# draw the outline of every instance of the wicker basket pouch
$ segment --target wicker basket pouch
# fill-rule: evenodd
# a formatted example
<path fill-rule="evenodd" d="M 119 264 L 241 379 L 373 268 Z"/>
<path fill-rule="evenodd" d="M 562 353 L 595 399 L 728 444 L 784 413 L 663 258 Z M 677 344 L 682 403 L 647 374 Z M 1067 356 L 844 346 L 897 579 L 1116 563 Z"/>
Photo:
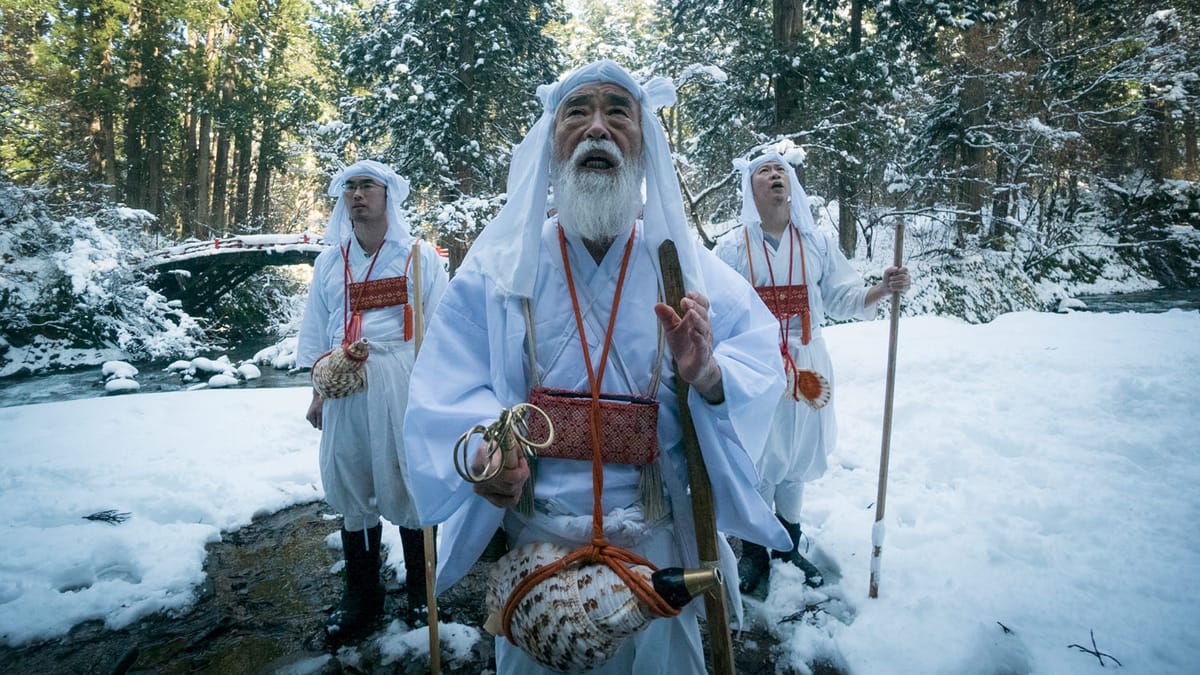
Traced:
<path fill-rule="evenodd" d="M 637 395 L 601 394 L 600 401 L 601 417 L 600 428 L 603 463 L 609 463 L 642 466 L 654 462 L 660 453 L 657 437 L 658 403 L 655 399 Z M 538 451 L 538 457 L 544 457 L 590 461 L 592 457 L 592 440 L 589 418 L 593 397 L 587 392 L 539 387 L 531 389 L 529 402 L 545 411 L 552 421 L 555 438 L 549 447 Z M 545 438 L 548 433 L 544 417 L 531 411 L 527 419 L 530 438 Z"/>

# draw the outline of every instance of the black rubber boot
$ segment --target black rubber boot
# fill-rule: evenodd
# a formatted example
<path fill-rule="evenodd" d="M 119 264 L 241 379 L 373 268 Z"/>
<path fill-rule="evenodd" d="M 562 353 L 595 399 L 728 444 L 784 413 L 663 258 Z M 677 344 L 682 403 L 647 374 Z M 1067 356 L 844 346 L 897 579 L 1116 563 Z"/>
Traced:
<path fill-rule="evenodd" d="M 823 576 L 819 569 L 799 552 L 799 544 L 801 536 L 801 529 L 799 524 L 790 522 L 777 515 L 777 517 L 786 529 L 792 542 L 792 549 L 786 552 L 772 551 L 771 557 L 785 560 L 802 570 L 805 575 L 805 584 L 814 589 L 823 585 Z"/>
<path fill-rule="evenodd" d="M 405 588 L 407 604 L 403 619 L 413 628 L 428 625 L 428 610 L 426 580 L 424 536 L 423 530 L 400 527 L 406 573 Z"/>
<path fill-rule="evenodd" d="M 341 535 L 345 560 L 345 588 L 343 597 L 338 607 L 327 620 L 325 628 L 327 640 L 339 645 L 355 641 L 371 633 L 383 611 L 385 591 L 380 578 L 381 561 L 380 552 L 382 525 L 377 525 L 364 531 L 352 532 L 342 529 Z"/>
<path fill-rule="evenodd" d="M 770 566 L 770 560 L 766 547 L 747 541 L 742 541 L 742 556 L 738 562 L 739 588 L 742 593 L 752 594 L 761 584 L 765 584 L 769 580 Z"/>

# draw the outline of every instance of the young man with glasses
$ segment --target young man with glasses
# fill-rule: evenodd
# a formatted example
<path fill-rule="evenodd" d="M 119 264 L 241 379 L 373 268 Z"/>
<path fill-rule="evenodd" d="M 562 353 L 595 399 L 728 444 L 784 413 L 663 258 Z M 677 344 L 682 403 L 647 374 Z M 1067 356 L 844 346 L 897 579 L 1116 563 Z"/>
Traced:
<path fill-rule="evenodd" d="M 384 590 L 380 578 L 381 516 L 400 527 L 406 572 L 407 620 L 410 625 L 422 622 L 425 611 L 424 539 L 412 500 L 402 436 L 410 373 L 415 359 L 414 301 L 420 292 L 424 316 L 430 317 L 449 281 L 433 245 L 415 239 L 400 207 L 410 191 L 408 182 L 382 163 L 366 160 L 352 165 L 334 176 L 327 194 L 337 198 L 324 239 L 331 246 L 316 259 L 298 344 L 297 367 L 313 367 L 314 390 L 305 418 L 321 432 L 320 465 L 326 501 L 343 515 L 341 536 L 346 564 L 344 598 L 326 623 L 326 637 L 334 646 L 359 639 L 372 631 L 384 607 Z M 421 287 L 416 289 L 413 266 L 421 265 Z M 350 364 L 351 371 L 339 372 L 334 363 Z"/>

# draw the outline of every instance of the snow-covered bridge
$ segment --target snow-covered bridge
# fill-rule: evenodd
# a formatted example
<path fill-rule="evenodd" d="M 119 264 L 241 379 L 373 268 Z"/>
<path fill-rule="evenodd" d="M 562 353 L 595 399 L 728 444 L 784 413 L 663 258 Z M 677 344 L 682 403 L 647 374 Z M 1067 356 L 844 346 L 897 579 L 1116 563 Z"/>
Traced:
<path fill-rule="evenodd" d="M 152 252 L 139 265 L 147 271 L 158 271 L 157 287 L 165 296 L 181 300 L 188 313 L 202 313 L 213 306 L 225 294 L 248 279 L 264 267 L 313 263 L 319 253 L 328 247 L 321 236 L 306 234 L 271 234 L 267 235 L 242 235 L 204 241 L 189 241 Z"/>

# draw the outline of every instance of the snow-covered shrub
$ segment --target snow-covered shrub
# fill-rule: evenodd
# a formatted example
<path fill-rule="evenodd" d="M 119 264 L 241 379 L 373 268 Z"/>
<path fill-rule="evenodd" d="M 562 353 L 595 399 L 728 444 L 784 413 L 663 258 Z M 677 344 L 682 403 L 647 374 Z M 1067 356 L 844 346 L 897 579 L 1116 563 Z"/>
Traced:
<path fill-rule="evenodd" d="M 202 328 L 177 305 L 149 287 L 147 275 L 136 267 L 136 260 L 144 255 L 141 229 L 155 218 L 149 213 L 112 204 L 79 202 L 51 204 L 44 191 L 0 182 L 0 375 L 90 362 L 75 350 L 110 350 L 133 359 L 153 359 L 194 352 L 203 342 Z M 98 355 L 93 360 L 98 362 L 107 356 Z"/>
<path fill-rule="evenodd" d="M 1195 287 L 1200 285 L 1200 206 L 1200 182 L 1181 180 L 1152 180 L 1135 173 L 1120 183 L 1106 183 L 1109 198 L 1106 204 L 1112 220 L 1107 229 L 1125 243 L 1139 242 L 1137 246 L 1128 246 L 1127 255 L 1142 262 L 1147 272 L 1166 288 Z"/>

